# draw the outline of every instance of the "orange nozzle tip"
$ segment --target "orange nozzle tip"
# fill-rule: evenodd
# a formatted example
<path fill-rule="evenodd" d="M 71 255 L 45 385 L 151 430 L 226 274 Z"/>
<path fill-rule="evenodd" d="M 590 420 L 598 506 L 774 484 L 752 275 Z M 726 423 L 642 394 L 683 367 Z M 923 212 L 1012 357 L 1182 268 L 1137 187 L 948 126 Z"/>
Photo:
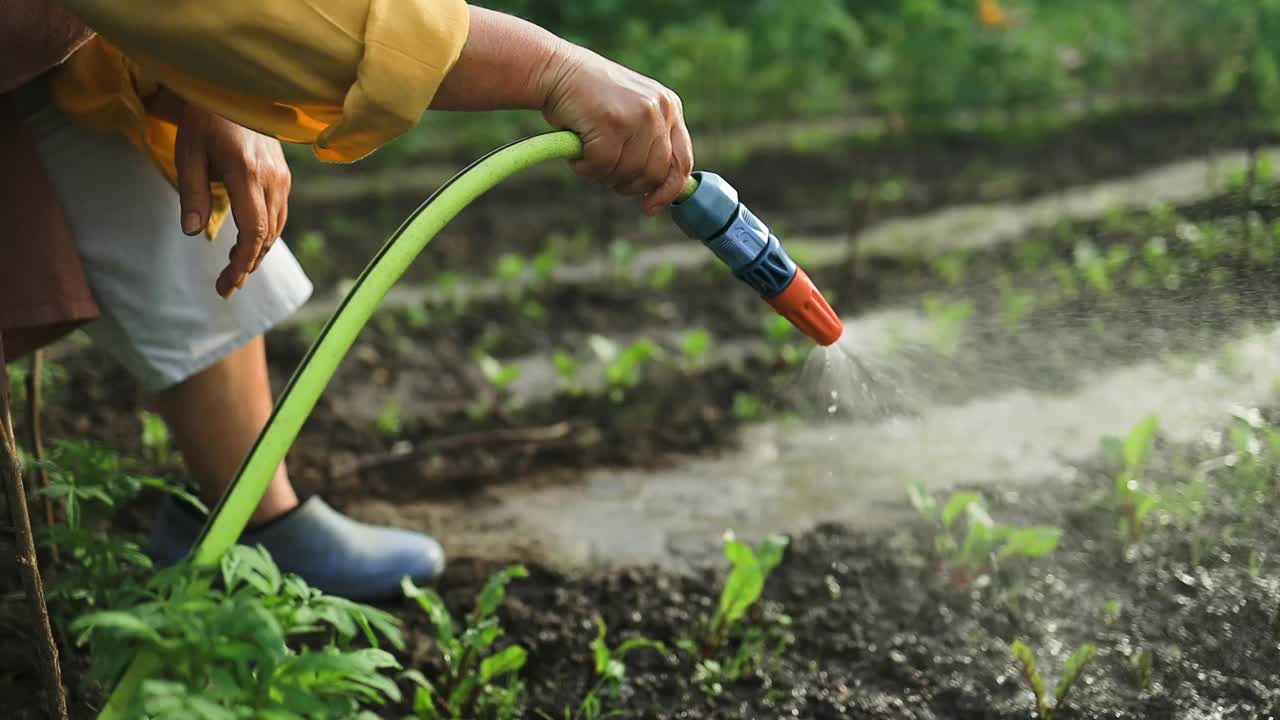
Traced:
<path fill-rule="evenodd" d="M 839 340 L 843 333 L 843 325 L 839 317 L 802 268 L 797 268 L 795 277 L 785 290 L 767 301 L 777 312 L 786 318 L 798 329 L 823 346 L 829 346 Z"/>

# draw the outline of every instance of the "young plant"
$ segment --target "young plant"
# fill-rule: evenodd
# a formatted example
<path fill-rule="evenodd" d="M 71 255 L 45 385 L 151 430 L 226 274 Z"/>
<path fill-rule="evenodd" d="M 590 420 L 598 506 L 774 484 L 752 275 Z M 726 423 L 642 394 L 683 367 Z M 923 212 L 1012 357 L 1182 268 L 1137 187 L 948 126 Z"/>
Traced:
<path fill-rule="evenodd" d="M 688 331 L 682 336 L 680 341 L 681 353 L 686 367 L 695 369 L 703 366 L 709 353 L 712 340 L 710 331 L 704 328 L 696 328 Z"/>
<path fill-rule="evenodd" d="M 930 337 L 935 349 L 944 356 L 952 357 L 958 349 L 964 333 L 975 310 L 973 301 L 945 301 L 931 294 L 924 297 L 924 309 L 929 323 Z"/>
<path fill-rule="evenodd" d="M 942 277 L 947 285 L 954 288 L 960 285 L 966 279 L 973 254 L 972 250 L 954 250 L 936 257 L 931 263 L 935 272 Z"/>
<path fill-rule="evenodd" d="M 60 615 L 69 616 L 90 608 L 112 607 L 135 597 L 140 589 L 136 577 L 153 565 L 142 549 L 142 540 L 121 532 L 108 532 L 102 528 L 123 507 L 147 489 L 172 495 L 203 509 L 199 500 L 178 486 L 161 479 L 130 474 L 123 459 L 112 450 L 86 441 L 60 441 L 51 447 L 47 464 L 50 485 L 38 490 L 33 496 L 52 498 L 60 507 L 61 522 L 43 529 L 41 544 L 59 548 L 63 564 L 49 592 L 50 601 Z"/>
<path fill-rule="evenodd" d="M 585 391 L 578 380 L 579 364 L 573 356 L 561 350 L 556 350 L 551 357 L 551 361 L 561 380 L 562 387 L 571 395 L 575 396 L 582 395 Z"/>
<path fill-rule="evenodd" d="M 1154 414 L 1145 418 L 1132 428 L 1125 438 L 1104 438 L 1104 449 L 1114 458 L 1119 460 L 1120 468 L 1115 478 L 1113 499 L 1120 518 L 1120 531 L 1129 543 L 1135 543 L 1141 540 L 1146 518 L 1159 504 L 1160 499 L 1157 494 L 1143 489 L 1142 480 L 1152 452 L 1158 427 L 1158 419 Z"/>
<path fill-rule="evenodd" d="M 416 587 L 407 577 L 401 582 L 405 595 L 418 603 L 429 619 L 446 668 L 445 676 L 431 681 L 417 671 L 409 671 L 404 675 L 417 686 L 413 704 L 414 716 L 420 720 L 511 720 L 517 717 L 525 696 L 525 687 L 518 674 L 528 657 L 524 648 L 514 645 L 495 652 L 494 645 L 504 632 L 495 614 L 504 599 L 507 585 L 514 579 L 528 577 L 527 569 L 519 565 L 506 568 L 491 576 L 479 594 L 464 627 L 458 628 L 442 599 L 434 590 Z"/>
<path fill-rule="evenodd" d="M 480 368 L 486 379 L 498 390 L 507 390 L 521 374 L 520 368 L 513 364 L 504 364 L 486 352 L 476 352 Z"/>
<path fill-rule="evenodd" d="M 160 465 L 168 465 L 171 460 L 171 441 L 167 425 L 160 416 L 146 411 L 139 411 L 138 415 L 141 425 L 141 441 L 145 455 L 150 462 Z"/>
<path fill-rule="evenodd" d="M 295 576 L 282 574 L 264 549 L 237 546 L 230 549 L 217 569 L 194 568 L 185 564 L 166 569 L 149 580 L 132 606 L 86 614 L 71 625 L 80 643 L 90 645 L 94 678 L 112 683 L 140 650 L 158 658 L 155 668 L 124 715 L 132 717 L 244 718 L 251 717 L 354 717 L 364 706 L 400 700 L 399 688 L 387 673 L 400 667 L 392 654 L 378 648 L 380 637 L 401 650 L 403 645 L 396 619 L 386 612 L 323 594 Z M 373 647 L 355 648 L 358 639 Z"/>
<path fill-rule="evenodd" d="M 526 267 L 526 262 L 524 258 L 518 255 L 511 253 L 504 253 L 497 258 L 494 267 L 494 275 L 496 279 L 508 283 L 518 280 L 524 275 Z"/>
<path fill-rule="evenodd" d="M 667 261 L 656 266 L 651 273 L 648 280 L 648 284 L 651 289 L 659 291 L 665 290 L 670 287 L 676 276 L 677 269 L 675 263 Z"/>
<path fill-rule="evenodd" d="M 759 418 L 763 413 L 763 403 L 757 396 L 745 391 L 740 391 L 734 394 L 732 407 L 732 411 L 735 418 L 746 421 Z"/>
<path fill-rule="evenodd" d="M 564 720 L 593 720 L 623 714 L 618 710 L 603 715 L 603 701 L 618 698 L 627 672 L 625 657 L 634 650 L 646 648 L 665 653 L 665 647 L 659 642 L 641 638 L 627 640 L 612 648 L 606 643 L 607 628 L 603 619 L 596 616 L 597 634 L 591 644 L 594 682 L 577 706 L 564 708 Z M 548 720 L 554 720 L 544 713 L 539 713 Z"/>
<path fill-rule="evenodd" d="M 390 437 L 397 437 L 401 432 L 402 426 L 401 422 L 400 405 L 399 400 L 395 397 L 389 397 L 386 401 L 375 423 L 378 430 L 384 435 Z"/>
<path fill-rule="evenodd" d="M 531 265 L 535 285 L 539 287 L 546 287 L 550 284 L 556 269 L 560 264 L 560 249 L 553 244 L 548 246 L 533 259 Z"/>
<path fill-rule="evenodd" d="M 662 356 L 662 351 L 652 339 L 644 338 L 637 340 L 619 352 L 615 343 L 602 335 L 593 335 L 588 339 L 588 343 L 598 358 L 605 364 L 604 373 L 610 396 L 614 401 L 621 401 L 627 389 L 634 388 L 642 380 L 645 364 Z"/>
<path fill-rule="evenodd" d="M 996 525 L 985 508 L 981 496 L 974 492 L 964 491 L 955 493 L 940 508 L 921 483 L 917 482 L 908 488 L 909 499 L 914 508 L 935 526 L 934 550 L 945 572 L 956 587 L 968 587 L 976 580 L 991 571 L 999 562 L 1015 558 L 1034 558 L 1043 556 L 1056 549 L 1061 533 L 1057 528 L 1035 526 L 1022 528 Z"/>
<path fill-rule="evenodd" d="M 770 312 L 765 317 L 763 323 L 765 336 L 768 342 L 775 347 L 780 346 L 785 344 L 794 331 L 794 327 L 788 319 L 776 313 Z"/>
<path fill-rule="evenodd" d="M 1021 290 L 1015 287 L 1012 280 L 1008 274 L 1002 273 L 996 281 L 1001 303 L 1001 318 L 1009 333 L 1016 333 L 1021 330 L 1023 321 L 1027 315 L 1035 309 L 1037 297 L 1034 292 Z"/>
<path fill-rule="evenodd" d="M 1066 661 L 1061 678 L 1053 690 L 1052 697 L 1048 694 L 1046 686 L 1038 670 L 1034 652 L 1024 642 L 1016 641 L 1011 645 L 1011 651 L 1021 666 L 1024 679 L 1035 697 L 1038 717 L 1042 720 L 1053 720 L 1057 712 L 1065 707 L 1071 690 L 1087 665 L 1096 654 L 1097 650 L 1093 644 L 1085 644 L 1075 651 Z"/>
<path fill-rule="evenodd" d="M 789 631 L 790 617 L 776 613 L 760 612 L 754 620 L 748 614 L 756 610 L 769 575 L 782 559 L 789 540 L 784 536 L 772 535 L 764 539 L 758 549 L 736 540 L 730 532 L 726 537 L 725 554 L 732 567 L 723 587 L 715 610 L 702 629 L 698 639 L 685 639 L 678 642 L 677 647 L 698 659 L 695 679 L 707 694 L 718 695 L 725 682 L 733 682 L 779 656 L 795 640 Z"/>

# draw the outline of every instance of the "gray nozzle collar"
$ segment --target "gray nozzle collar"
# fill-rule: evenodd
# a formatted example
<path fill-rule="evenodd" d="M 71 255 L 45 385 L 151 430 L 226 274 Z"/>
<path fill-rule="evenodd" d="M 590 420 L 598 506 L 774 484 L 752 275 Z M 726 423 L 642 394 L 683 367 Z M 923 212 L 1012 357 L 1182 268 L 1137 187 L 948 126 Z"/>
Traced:
<path fill-rule="evenodd" d="M 672 217 L 676 224 L 691 238 L 703 241 L 709 240 L 726 227 L 733 218 L 739 203 L 736 190 L 717 174 L 702 171 L 693 173 L 693 177 L 698 181 L 698 187 L 690 197 L 684 201 L 671 206 Z"/>

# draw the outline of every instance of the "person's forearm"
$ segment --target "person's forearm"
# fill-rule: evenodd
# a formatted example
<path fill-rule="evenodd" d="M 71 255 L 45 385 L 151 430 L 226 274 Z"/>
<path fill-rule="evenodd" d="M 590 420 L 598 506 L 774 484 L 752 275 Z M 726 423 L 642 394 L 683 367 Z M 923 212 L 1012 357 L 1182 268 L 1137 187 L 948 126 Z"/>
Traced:
<path fill-rule="evenodd" d="M 470 5 L 470 31 L 458 60 L 443 81 L 432 102 L 431 110 L 482 111 L 513 109 L 540 110 L 546 99 L 548 84 L 558 58 L 571 46 L 548 31 L 516 17 Z"/>
<path fill-rule="evenodd" d="M 60 64 L 94 34 L 77 18 L 69 13 L 58 3 L 51 0 L 6 0 L 0 3 L 0 93 L 15 89 L 47 70 Z"/>

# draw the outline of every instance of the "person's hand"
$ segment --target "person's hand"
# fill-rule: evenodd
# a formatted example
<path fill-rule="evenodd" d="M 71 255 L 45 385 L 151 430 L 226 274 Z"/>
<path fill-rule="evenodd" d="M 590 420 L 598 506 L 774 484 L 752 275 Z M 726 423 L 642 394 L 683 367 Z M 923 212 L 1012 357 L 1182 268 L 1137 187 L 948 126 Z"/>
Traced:
<path fill-rule="evenodd" d="M 659 83 L 582 48 L 564 43 L 557 59 L 548 65 L 543 115 L 553 126 L 578 132 L 584 144 L 583 157 L 571 163 L 576 173 L 599 181 L 623 195 L 642 196 L 644 212 L 652 216 L 676 200 L 694 167 L 692 144 L 684 119 L 682 103 L 676 94 Z"/>
<path fill-rule="evenodd" d="M 189 103 L 183 103 L 176 119 L 178 128 L 175 155 L 183 231 L 189 235 L 200 233 L 207 227 L 211 208 L 211 181 L 221 181 L 226 188 L 238 234 L 227 265 L 215 282 L 216 291 L 225 299 L 243 286 L 249 274 L 255 271 L 282 231 L 287 221 L 291 174 L 278 141 L 247 129 Z"/>

